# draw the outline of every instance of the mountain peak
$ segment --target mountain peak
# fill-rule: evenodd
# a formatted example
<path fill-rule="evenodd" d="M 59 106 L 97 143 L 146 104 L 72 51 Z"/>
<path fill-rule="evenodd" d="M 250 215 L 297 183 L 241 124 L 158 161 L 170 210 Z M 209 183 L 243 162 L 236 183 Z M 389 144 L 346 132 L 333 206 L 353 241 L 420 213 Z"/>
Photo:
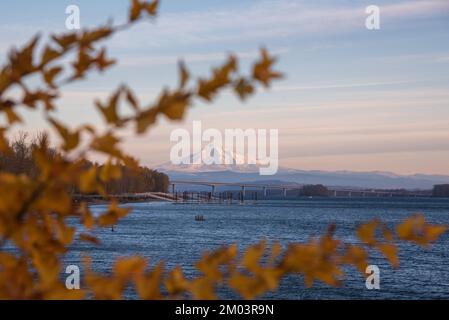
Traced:
<path fill-rule="evenodd" d="M 157 166 L 156 169 L 160 171 L 193 173 L 198 172 L 216 172 L 221 171 L 244 172 L 249 172 L 254 173 L 258 172 L 261 165 L 260 161 L 251 157 L 242 155 L 224 148 L 216 148 L 214 144 L 208 144 L 201 151 L 190 155 L 182 159 L 180 164 L 174 164 L 170 161 Z"/>

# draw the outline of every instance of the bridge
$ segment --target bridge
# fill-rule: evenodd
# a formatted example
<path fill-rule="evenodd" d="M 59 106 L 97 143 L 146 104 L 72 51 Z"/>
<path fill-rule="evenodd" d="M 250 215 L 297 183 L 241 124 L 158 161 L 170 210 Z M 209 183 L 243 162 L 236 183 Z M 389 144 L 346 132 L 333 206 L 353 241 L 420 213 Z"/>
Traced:
<path fill-rule="evenodd" d="M 171 194 L 166 193 L 162 192 L 145 192 L 143 193 L 132 193 L 116 194 L 112 194 L 105 196 L 97 194 L 86 195 L 84 194 L 73 194 L 72 198 L 75 202 L 86 201 L 106 200 L 110 200 L 114 199 L 121 202 L 136 201 L 159 200 L 173 202 L 177 199 Z"/>
<path fill-rule="evenodd" d="M 207 186 L 211 187 L 211 193 L 214 194 L 216 190 L 216 187 L 222 186 L 235 187 L 240 187 L 243 196 L 245 196 L 246 189 L 249 188 L 258 189 L 262 189 L 265 197 L 268 189 L 279 189 L 283 190 L 284 197 L 286 194 L 287 190 L 297 190 L 302 188 L 302 186 L 298 188 L 298 186 L 284 185 L 266 185 L 246 183 L 238 183 L 220 182 L 216 182 L 196 181 L 178 180 L 176 181 L 169 181 L 172 188 L 172 194 L 176 193 L 176 185 L 184 184 L 185 185 L 192 185 Z"/>
<path fill-rule="evenodd" d="M 244 183 L 200 181 L 190 180 L 173 180 L 169 182 L 171 189 L 171 193 L 176 195 L 176 185 L 187 185 L 206 186 L 211 188 L 211 194 L 213 195 L 216 191 L 216 187 L 238 187 L 241 191 L 242 197 L 245 197 L 246 189 L 258 189 L 263 191 L 263 196 L 266 197 L 268 190 L 282 190 L 283 197 L 287 197 L 287 191 L 294 190 L 300 191 L 305 186 L 300 184 L 296 185 L 270 184 Z M 331 196 L 336 197 L 392 197 L 396 196 L 419 197 L 427 197 L 431 196 L 431 191 L 425 191 L 391 190 L 369 189 L 356 188 L 334 187 L 327 187 Z"/>

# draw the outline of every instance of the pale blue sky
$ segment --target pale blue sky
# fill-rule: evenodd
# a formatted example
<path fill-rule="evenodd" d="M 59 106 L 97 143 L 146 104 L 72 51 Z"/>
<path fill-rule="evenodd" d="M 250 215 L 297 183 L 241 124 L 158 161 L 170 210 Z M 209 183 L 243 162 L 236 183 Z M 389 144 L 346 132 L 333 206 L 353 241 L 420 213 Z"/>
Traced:
<path fill-rule="evenodd" d="M 272 88 L 243 104 L 229 94 L 223 94 L 215 105 L 200 105 L 190 111 L 184 123 L 167 124 L 164 120 L 145 137 L 126 139 L 125 147 L 145 164 L 154 165 L 168 161 L 170 147 L 169 132 L 180 125 L 190 129 L 192 120 L 203 120 L 203 127 L 228 128 L 279 128 L 280 165 L 302 169 L 343 170 L 378 170 L 402 173 L 449 173 L 449 10 L 449 0 L 351 1 L 319 0 L 299 1 L 243 1 L 163 0 L 159 17 L 152 23 L 143 23 L 109 41 L 110 55 L 119 59 L 120 64 L 106 74 L 91 76 L 88 81 L 68 87 L 60 102 L 59 117 L 75 125 L 85 120 L 98 124 L 100 118 L 92 103 L 93 98 L 103 97 L 120 83 L 125 82 L 135 88 L 141 100 L 150 101 L 162 85 L 176 86 L 176 60 L 183 57 L 197 76 L 205 75 L 212 65 L 220 63 L 226 52 L 234 52 L 241 57 L 243 70 L 257 55 L 258 48 L 263 45 L 280 57 L 278 68 L 288 76 Z M 82 26 L 98 25 L 112 16 L 116 22 L 124 21 L 128 0 L 91 1 L 31 1 L 0 2 L 0 62 L 3 62 L 9 46 L 22 44 L 38 30 L 46 33 L 64 31 L 66 5 L 73 4 L 80 6 Z M 365 7 L 372 4 L 381 6 L 381 30 L 371 32 L 365 28 Z M 44 126 L 37 116 L 27 114 L 24 129 L 35 131 Z"/>

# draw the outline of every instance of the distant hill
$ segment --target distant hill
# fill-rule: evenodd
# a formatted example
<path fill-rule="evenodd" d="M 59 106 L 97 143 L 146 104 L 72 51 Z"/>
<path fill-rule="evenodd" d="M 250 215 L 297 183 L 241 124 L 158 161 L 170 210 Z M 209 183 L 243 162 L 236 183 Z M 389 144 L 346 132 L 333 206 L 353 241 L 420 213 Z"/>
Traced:
<path fill-rule="evenodd" d="M 158 167 L 157 170 L 165 173 L 169 176 L 170 180 L 184 180 L 203 181 L 226 182 L 244 182 L 272 184 L 285 184 L 289 183 L 302 185 L 307 184 L 322 184 L 327 186 L 340 187 L 376 188 L 381 189 L 401 189 L 414 190 L 418 189 L 425 190 L 432 189 L 435 184 L 449 183 L 449 176 L 416 174 L 414 175 L 398 175 L 393 173 L 379 172 L 363 172 L 341 171 L 330 172 L 326 171 L 309 171 L 280 168 L 276 174 L 267 179 L 267 176 L 261 176 L 258 172 L 250 172 L 229 170 L 215 171 L 207 171 L 195 170 L 183 171 L 169 170 L 163 167 Z"/>
<path fill-rule="evenodd" d="M 232 164 L 216 164 L 212 165 L 198 164 L 192 164 L 174 165 L 170 163 L 166 163 L 156 168 L 158 171 L 166 173 L 171 180 L 185 180 L 202 181 L 225 182 L 244 182 L 274 184 L 287 184 L 289 183 L 303 185 L 308 184 L 321 184 L 332 187 L 345 187 L 386 189 L 428 190 L 432 189 L 435 184 L 442 184 L 449 183 L 449 176 L 439 175 L 413 174 L 415 175 L 401 175 L 389 172 L 376 171 L 370 172 L 338 171 L 323 171 L 315 170 L 309 171 L 286 168 L 281 167 L 275 175 L 269 176 L 264 176 L 259 174 L 259 164 L 238 164 L 243 157 L 234 154 L 230 155 L 225 151 L 212 150 L 220 159 L 227 155 L 233 159 Z M 200 154 L 188 156 L 188 163 L 191 163 L 200 156 Z"/>

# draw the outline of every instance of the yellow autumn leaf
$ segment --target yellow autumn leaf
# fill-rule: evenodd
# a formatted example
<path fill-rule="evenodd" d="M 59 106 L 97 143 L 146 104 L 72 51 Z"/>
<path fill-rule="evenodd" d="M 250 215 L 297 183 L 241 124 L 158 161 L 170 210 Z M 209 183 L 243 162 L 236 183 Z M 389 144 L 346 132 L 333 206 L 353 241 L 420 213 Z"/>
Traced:
<path fill-rule="evenodd" d="M 424 239 L 426 240 L 426 244 L 431 243 L 437 241 L 440 236 L 444 233 L 447 232 L 448 228 L 446 225 L 431 225 L 427 224 L 425 227 L 424 232 Z"/>
<path fill-rule="evenodd" d="M 228 281 L 229 287 L 233 289 L 241 296 L 245 299 L 251 300 L 255 298 L 263 292 L 263 289 L 260 289 L 259 285 L 259 281 L 255 277 L 246 275 L 240 272 L 236 271 L 231 274 Z"/>
<path fill-rule="evenodd" d="M 100 245 L 100 240 L 96 237 L 93 236 L 86 233 L 82 233 L 79 235 L 79 239 L 82 241 L 88 242 L 96 245 Z"/>
<path fill-rule="evenodd" d="M 43 66 L 61 56 L 62 53 L 59 51 L 47 45 L 44 50 L 41 57 L 41 63 L 40 61 L 41 66 Z"/>
<path fill-rule="evenodd" d="M 101 167 L 100 172 L 100 179 L 105 182 L 116 179 L 120 179 L 122 175 L 122 173 L 121 169 L 119 165 L 115 165 L 109 160 L 105 165 Z"/>
<path fill-rule="evenodd" d="M 6 114 L 7 118 L 8 121 L 10 125 L 15 124 L 13 123 L 18 123 L 22 122 L 22 120 L 20 116 L 11 108 L 3 108 L 2 112 L 3 111 Z"/>
<path fill-rule="evenodd" d="M 265 251 L 265 247 L 266 245 L 265 241 L 262 241 L 257 244 L 251 246 L 247 248 L 243 255 L 242 261 L 242 265 L 247 269 L 254 272 L 257 272 L 260 268 L 259 264 L 262 257 Z"/>
<path fill-rule="evenodd" d="M 151 125 L 155 123 L 157 114 L 158 114 L 158 109 L 156 108 L 150 108 L 150 109 L 139 112 L 139 113 L 136 117 L 136 130 L 137 134 L 141 134 L 146 132 L 146 131 Z"/>
<path fill-rule="evenodd" d="M 149 272 L 145 274 L 137 275 L 135 281 L 136 290 L 140 298 L 145 300 L 162 299 L 163 297 L 160 291 L 162 284 L 164 269 L 164 263 L 160 262 Z"/>
<path fill-rule="evenodd" d="M 197 278 L 192 280 L 189 284 L 189 291 L 192 295 L 194 299 L 201 300 L 212 300 L 217 298 L 216 294 L 215 293 L 215 289 L 214 282 L 210 281 L 210 279 L 206 278 Z"/>
<path fill-rule="evenodd" d="M 398 268 L 399 266 L 399 260 L 397 254 L 397 249 L 396 245 L 389 243 L 383 243 L 381 244 L 377 244 L 376 247 L 387 259 L 393 267 L 394 268 Z"/>
<path fill-rule="evenodd" d="M 5 154 L 9 153 L 11 151 L 9 145 L 9 143 L 5 136 L 5 129 L 0 127 L 0 152 L 4 153 Z"/>
<path fill-rule="evenodd" d="M 270 263 L 274 263 L 277 258 L 279 257 L 282 252 L 282 244 L 281 246 L 280 242 L 277 241 L 275 242 L 274 242 L 271 248 Z"/>
<path fill-rule="evenodd" d="M 131 209 L 129 208 L 123 208 L 119 207 L 118 203 L 116 200 L 112 200 L 107 212 L 101 215 L 97 218 L 97 222 L 99 225 L 104 227 L 107 226 L 115 225 L 118 221 L 119 219 L 123 218 L 129 213 Z"/>
<path fill-rule="evenodd" d="M 104 134 L 105 135 L 95 137 L 91 143 L 91 148 L 96 151 L 109 155 L 112 157 L 121 158 L 124 156 L 118 146 L 120 139 L 110 132 L 108 132 Z"/>
<path fill-rule="evenodd" d="M 62 71 L 62 67 L 57 66 L 44 71 L 44 79 L 45 81 L 50 87 L 55 88 L 54 81 L 55 77 Z"/>
<path fill-rule="evenodd" d="M 98 190 L 97 171 L 97 167 L 93 166 L 81 174 L 79 184 L 80 190 L 85 193 L 90 193 L 94 192 Z"/>
<path fill-rule="evenodd" d="M 78 209 L 81 217 L 81 221 L 86 229 L 90 230 L 91 229 L 92 229 L 95 223 L 95 220 L 93 216 L 86 203 L 84 202 L 82 202 L 79 207 Z"/>
<path fill-rule="evenodd" d="M 396 231 L 400 239 L 413 242 L 418 244 L 422 246 L 427 246 L 431 243 L 436 241 L 440 236 L 448 230 L 448 227 L 445 225 L 440 225 L 426 224 L 424 215 L 415 215 L 407 219 L 397 226 Z"/>
<path fill-rule="evenodd" d="M 254 93 L 255 89 L 253 85 L 246 79 L 244 78 L 240 78 L 234 86 L 234 89 L 235 91 L 242 100 L 244 100 L 250 95 Z"/>
<path fill-rule="evenodd" d="M 69 33 L 68 33 L 60 35 L 53 35 L 52 38 L 62 49 L 66 49 L 77 42 L 78 40 L 78 34 L 75 32 L 71 32 Z M 49 55 L 51 54 L 47 53 L 48 56 L 51 56 Z"/>
<path fill-rule="evenodd" d="M 261 48 L 261 57 L 260 61 L 253 65 L 253 78 L 257 80 L 262 83 L 266 87 L 268 87 L 273 79 L 278 79 L 282 77 L 282 75 L 280 72 L 274 71 L 271 69 L 276 60 L 275 58 L 269 56 L 268 52 L 265 48 Z"/>
<path fill-rule="evenodd" d="M 61 241 L 61 243 L 65 245 L 72 243 L 74 236 L 75 232 L 75 228 L 67 226 L 61 217 L 55 224 L 57 238 Z"/>
<path fill-rule="evenodd" d="M 117 111 L 118 103 L 120 96 L 122 92 L 120 88 L 112 95 L 106 103 L 107 104 L 103 104 L 99 101 L 96 101 L 95 103 L 98 109 L 104 117 L 106 121 L 108 124 L 112 124 L 119 125 L 120 123 L 120 118 Z"/>
<path fill-rule="evenodd" d="M 74 131 L 72 132 L 60 123 L 54 119 L 53 118 L 49 118 L 48 120 L 53 126 L 57 131 L 63 140 L 64 141 L 63 148 L 65 151 L 69 151 L 77 147 L 79 143 L 80 136 L 78 131 Z"/>
<path fill-rule="evenodd" d="M 138 111 L 140 108 L 139 103 L 137 99 L 131 89 L 130 89 L 126 87 L 125 86 L 126 98 L 127 101 L 135 111 Z"/>
<path fill-rule="evenodd" d="M 342 263 L 347 264 L 354 265 L 360 272 L 364 274 L 367 266 L 368 266 L 368 253 L 361 247 L 353 245 L 347 245 L 345 249 L 344 253 L 342 257 Z"/>
<path fill-rule="evenodd" d="M 360 240 L 365 243 L 369 245 L 374 245 L 377 243 L 376 234 L 377 227 L 379 226 L 379 221 L 377 220 L 373 220 L 369 222 L 364 224 L 363 224 L 357 228 L 357 235 Z"/>
<path fill-rule="evenodd" d="M 130 279 L 139 275 L 142 274 L 145 269 L 147 264 L 144 258 L 137 256 L 133 257 L 123 258 L 118 258 L 115 263 L 114 268 L 114 275 L 121 279 Z"/>
<path fill-rule="evenodd" d="M 178 120 L 182 119 L 185 113 L 186 109 L 189 105 L 190 101 L 190 93 L 185 93 L 177 91 L 175 92 L 170 92 L 166 89 L 162 94 L 157 104 L 157 108 L 160 112 L 164 114 L 170 119 L 174 120 Z"/>
<path fill-rule="evenodd" d="M 180 266 L 176 266 L 169 274 L 166 280 L 165 281 L 165 285 L 167 289 L 168 292 L 172 295 L 177 295 L 182 293 L 186 290 L 187 290 L 189 283 L 185 278 L 183 274 L 182 270 Z"/>
<path fill-rule="evenodd" d="M 181 61 L 178 63 L 179 67 L 179 76 L 180 82 L 179 86 L 180 88 L 184 88 L 186 85 L 190 77 L 189 71 L 187 69 L 184 62 L 182 61 Z"/>
<path fill-rule="evenodd" d="M 144 10 L 148 15 L 152 16 L 156 15 L 159 3 L 159 1 L 155 0 L 148 2 L 147 1 L 131 0 L 131 8 L 129 14 L 129 19 L 131 22 L 137 20 L 141 15 Z"/>

